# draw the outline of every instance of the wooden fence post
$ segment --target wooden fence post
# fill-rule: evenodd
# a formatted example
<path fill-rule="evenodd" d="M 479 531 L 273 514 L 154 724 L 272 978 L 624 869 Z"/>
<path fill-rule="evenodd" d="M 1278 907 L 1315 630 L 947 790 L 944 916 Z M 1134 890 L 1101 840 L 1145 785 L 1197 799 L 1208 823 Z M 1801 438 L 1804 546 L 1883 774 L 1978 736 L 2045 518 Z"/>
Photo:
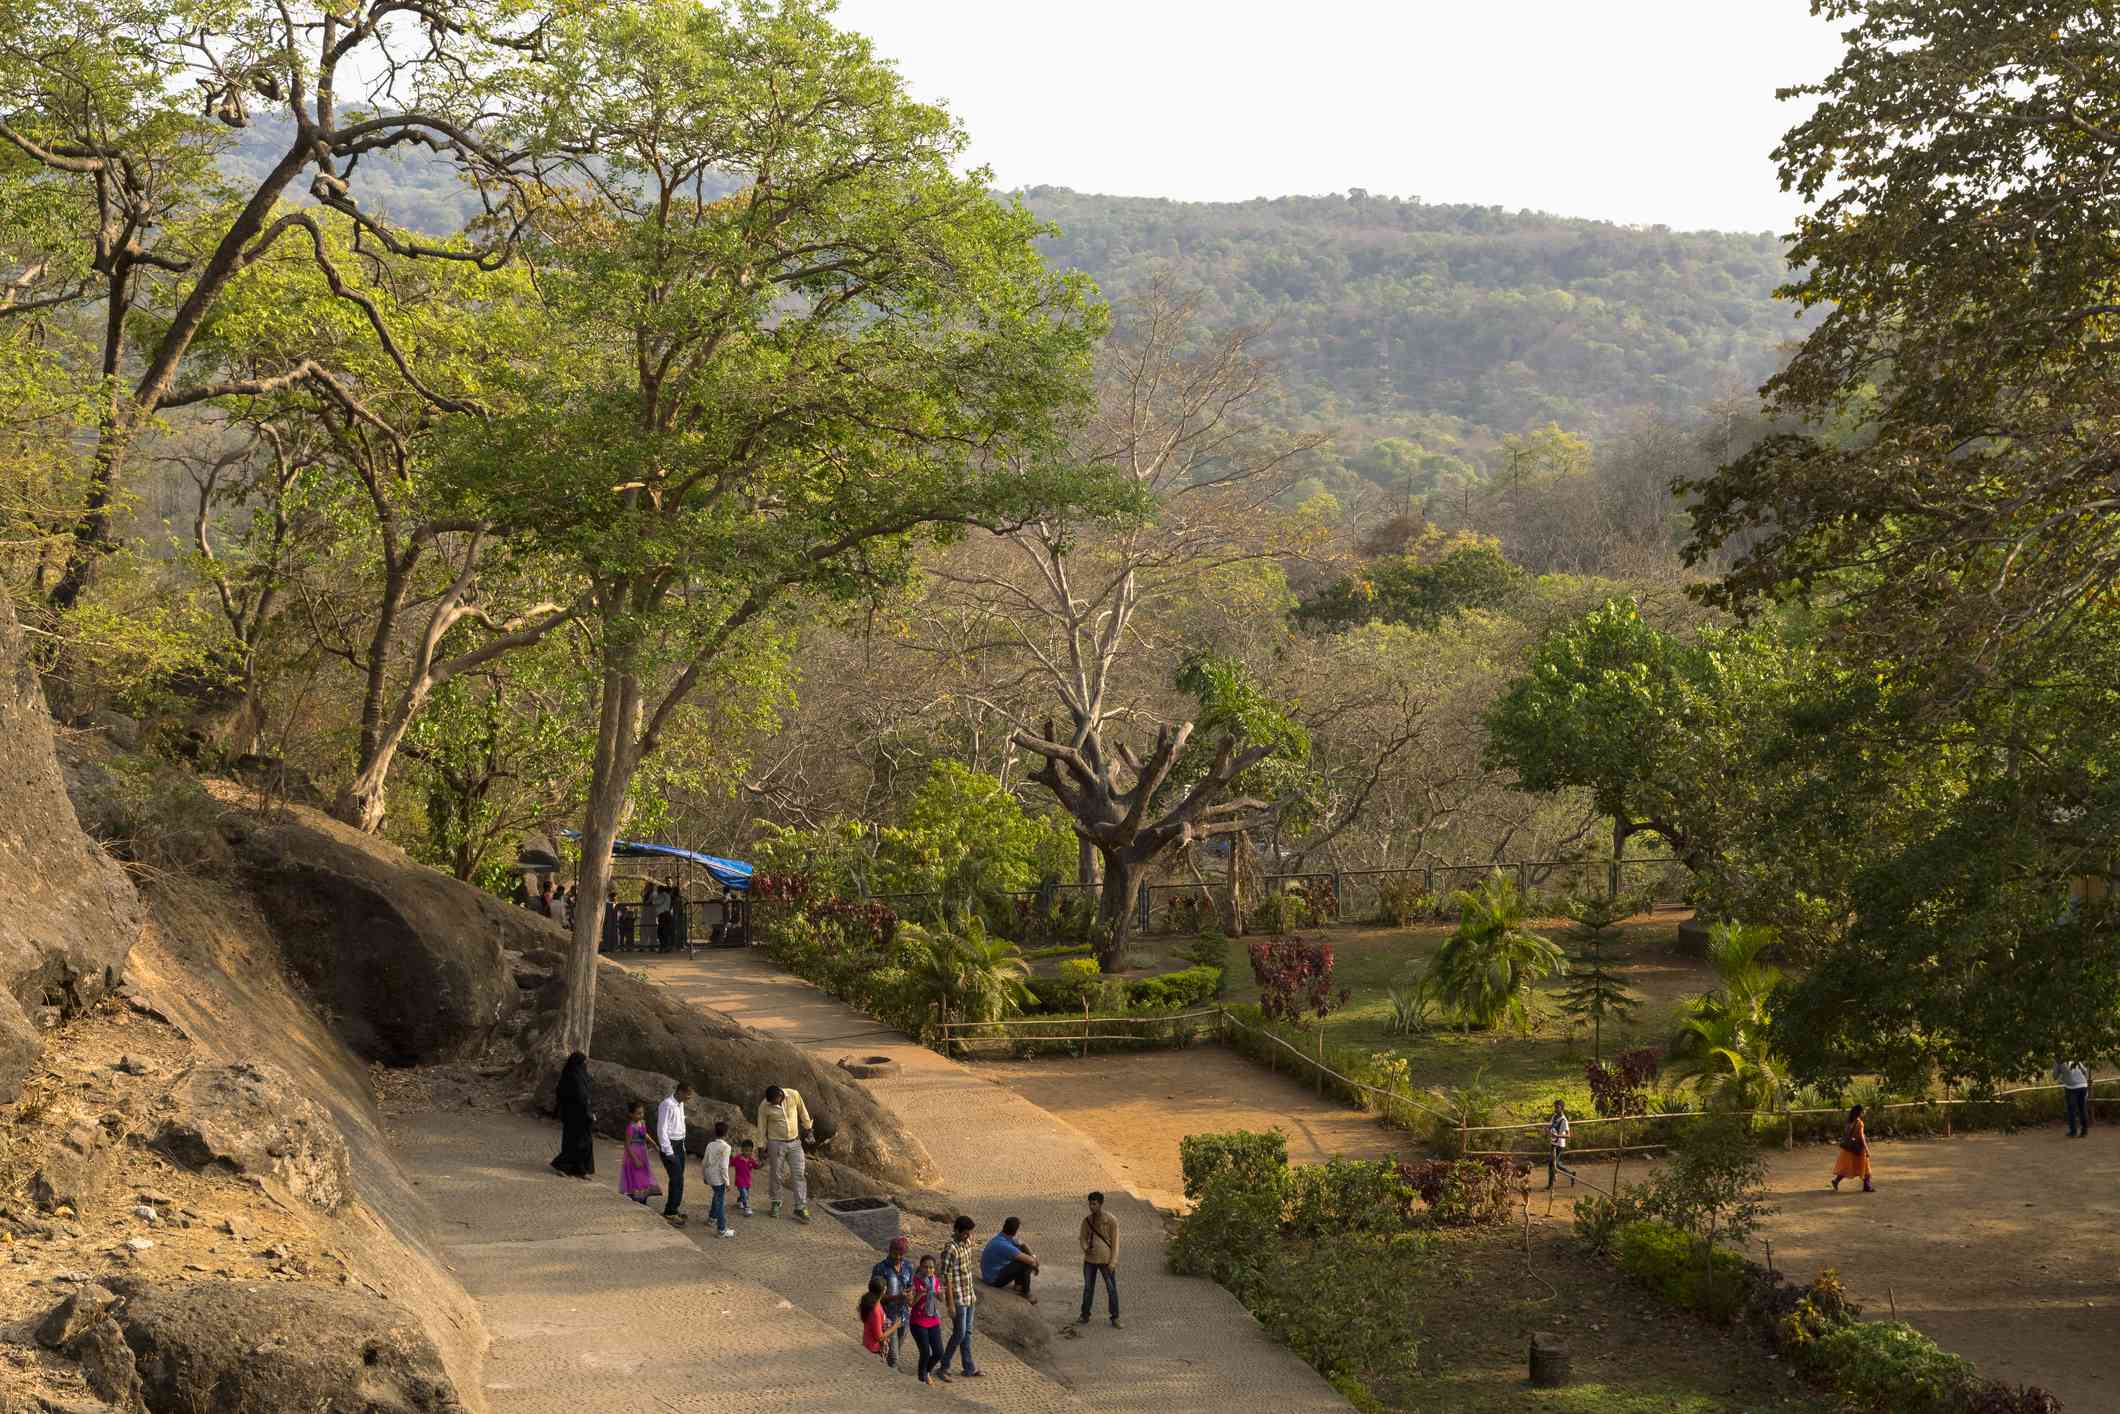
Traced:
<path fill-rule="evenodd" d="M 1324 1056 L 1324 1044 L 1325 1036 L 1323 1019 L 1320 1019 L 1317 1025 L 1317 1060 L 1316 1089 L 1318 1095 L 1322 1096 L 1323 1090 L 1323 1079 L 1325 1071 Z"/>

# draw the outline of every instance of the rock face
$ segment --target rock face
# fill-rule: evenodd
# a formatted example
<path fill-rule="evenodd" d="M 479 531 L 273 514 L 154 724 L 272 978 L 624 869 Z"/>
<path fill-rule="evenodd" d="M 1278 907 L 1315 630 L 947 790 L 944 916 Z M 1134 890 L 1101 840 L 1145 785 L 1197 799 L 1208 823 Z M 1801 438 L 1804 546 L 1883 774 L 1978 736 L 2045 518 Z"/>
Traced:
<path fill-rule="evenodd" d="M 116 985 L 145 914 L 125 872 L 82 832 L 55 762 L 49 710 L 10 603 L 0 603 L 0 880 L 6 880 L 7 903 L 0 911 L 0 1102 L 13 1102 L 42 1049 L 33 1014 L 46 1007 L 67 1015 L 92 1003 Z"/>
<path fill-rule="evenodd" d="M 925 1147 L 845 1072 L 788 1043 L 745 1028 L 723 1014 L 689 1004 L 671 992 L 608 963 L 600 967 L 591 1053 L 604 1062 L 686 1079 L 702 1097 L 738 1107 L 745 1116 L 754 1115 L 768 1084 L 799 1089 L 814 1116 L 821 1158 L 862 1171 L 892 1187 L 920 1187 L 935 1181 L 936 1169 Z"/>
<path fill-rule="evenodd" d="M 101 1321 L 117 1300 L 111 1292 L 90 1282 L 66 1297 L 40 1321 L 34 1334 L 38 1344 L 50 1349 L 63 1349 L 70 1345 L 90 1327 Z"/>
<path fill-rule="evenodd" d="M 285 1073 L 267 1064 L 240 1063 L 202 1067 L 182 1079 L 171 1092 L 174 1109 L 155 1136 L 154 1147 L 193 1170 L 214 1167 L 261 1179 L 275 1179 L 295 1195 L 329 1212 L 342 1208 L 352 1192 L 346 1139 L 324 1109 L 306 1097 Z"/>
<path fill-rule="evenodd" d="M 64 1205 L 83 1215 L 91 1212 L 117 1164 L 118 1153 L 95 1126 L 82 1122 L 71 1127 L 46 1154 L 44 1161 L 30 1179 L 30 1197 L 43 1209 L 50 1212 Z"/>
<path fill-rule="evenodd" d="M 349 1047 L 362 1058 L 394 1066 L 430 1063 L 473 1055 L 491 1039 L 519 993 L 502 949 L 565 946 L 563 932 L 551 921 L 505 905 L 469 886 L 412 862 L 394 847 L 308 810 L 293 809 L 265 821 L 232 815 L 228 823 L 251 892 L 280 940 L 284 955 Z"/>
<path fill-rule="evenodd" d="M 407 1313 L 386 1302 L 341 1288 L 304 1283 L 251 1284 L 199 1282 L 162 1286 L 131 1284 L 114 1316 L 138 1373 L 144 1404 L 151 1414 L 212 1410 L 217 1414 L 282 1414 L 297 1410 L 323 1414 L 460 1414 L 462 1407 L 435 1348 Z"/>

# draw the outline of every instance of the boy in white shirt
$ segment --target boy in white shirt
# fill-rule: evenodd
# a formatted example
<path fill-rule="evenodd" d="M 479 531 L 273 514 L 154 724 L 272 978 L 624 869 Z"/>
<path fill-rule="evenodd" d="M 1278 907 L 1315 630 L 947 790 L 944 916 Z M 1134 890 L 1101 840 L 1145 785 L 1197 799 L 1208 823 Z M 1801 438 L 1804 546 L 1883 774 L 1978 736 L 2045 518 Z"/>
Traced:
<path fill-rule="evenodd" d="M 731 1147 L 727 1140 L 728 1124 L 725 1120 L 715 1122 L 712 1139 L 706 1147 L 703 1157 L 703 1176 L 713 1192 L 709 1216 L 721 1238 L 731 1238 L 737 1234 L 726 1222 L 726 1195 L 730 1177 Z"/>

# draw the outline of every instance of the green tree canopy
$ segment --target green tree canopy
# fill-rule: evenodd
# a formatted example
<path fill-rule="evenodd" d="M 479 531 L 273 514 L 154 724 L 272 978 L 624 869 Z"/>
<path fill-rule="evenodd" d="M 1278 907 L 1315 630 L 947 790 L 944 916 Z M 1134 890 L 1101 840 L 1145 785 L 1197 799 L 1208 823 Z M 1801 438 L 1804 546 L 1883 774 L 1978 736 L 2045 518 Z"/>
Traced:
<path fill-rule="evenodd" d="M 1433 559 L 1414 554 L 1386 556 L 1372 561 L 1303 600 L 1292 615 L 1297 625 L 1338 632 L 1373 621 L 1402 625 L 1419 630 L 1432 629 L 1462 609 L 1500 606 L 1523 579 L 1523 572 L 1509 563 L 1496 546 L 1486 543 L 1459 544 Z"/>
<path fill-rule="evenodd" d="M 1055 455 L 1067 417 L 1082 405 L 1099 318 L 1081 281 L 1049 273 L 1036 252 L 1037 223 L 987 194 L 985 173 L 953 170 L 964 137 L 943 111 L 911 100 L 897 74 L 810 0 L 715 9 L 665 0 L 598 11 L 558 51 L 524 145 L 559 155 L 524 251 L 566 336 L 531 373 L 526 410 L 459 451 L 458 472 L 491 495 L 495 518 L 534 528 L 541 549 L 570 560 L 591 587 L 587 623 L 599 668 L 599 726 L 584 825 L 584 890 L 598 896 L 630 782 L 698 690 L 753 677 L 755 690 L 773 692 L 774 630 L 807 602 L 856 599 L 903 581 L 919 544 L 976 525 L 1000 528 L 1091 498 L 1101 481 Z M 578 917 L 568 1006 L 550 1041 L 562 1051 L 586 1044 L 593 1010 L 597 930 L 593 911 Z"/>

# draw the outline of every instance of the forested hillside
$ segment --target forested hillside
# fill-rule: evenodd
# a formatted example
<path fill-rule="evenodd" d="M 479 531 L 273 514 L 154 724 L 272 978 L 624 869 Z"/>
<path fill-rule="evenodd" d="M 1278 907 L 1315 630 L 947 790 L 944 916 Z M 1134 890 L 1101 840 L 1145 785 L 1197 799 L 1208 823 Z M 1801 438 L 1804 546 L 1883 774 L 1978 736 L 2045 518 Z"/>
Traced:
<path fill-rule="evenodd" d="M 1771 293 L 1785 276 L 1781 241 L 1767 234 L 1679 233 L 1476 206 L 1434 205 L 1361 193 L 1209 204 L 1092 195 L 1043 186 L 1022 194 L 1030 208 L 1061 228 L 1048 247 L 1055 261 L 1093 274 L 1108 296 L 1124 299 L 1166 269 L 1202 291 L 1211 322 L 1267 324 L 1267 345 L 1297 406 L 1329 425 L 1397 420 L 1410 413 L 1443 414 L 1497 434 L 1548 421 L 1592 433 L 1634 408 L 1680 413 L 1761 382 L 1800 326 Z"/>
<path fill-rule="evenodd" d="M 1327 464 L 1346 457 L 1352 470 L 1378 482 L 1397 480 L 1361 458 L 1377 440 L 1397 436 L 1477 463 L 1499 436 L 1550 422 L 1593 437 L 1643 409 L 1687 417 L 1714 400 L 1757 387 L 1802 327 L 1772 292 L 1786 276 L 1780 239 L 1771 235 L 1639 229 L 1544 214 L 1367 195 L 1293 196 L 1220 204 L 1097 195 L 1037 186 L 1018 194 L 1031 211 L 1059 228 L 1043 245 L 1054 264 L 1087 272 L 1111 300 L 1133 299 L 1163 275 L 1195 291 L 1209 329 L 1264 325 L 1261 345 L 1289 395 L 1283 416 L 1334 435 Z M 454 231 L 478 211 L 475 196 L 439 157 L 381 154 L 363 159 L 364 197 L 392 219 L 432 232 Z M 278 125 L 262 122 L 244 131 L 222 165 L 255 181 L 285 147 Z"/>

